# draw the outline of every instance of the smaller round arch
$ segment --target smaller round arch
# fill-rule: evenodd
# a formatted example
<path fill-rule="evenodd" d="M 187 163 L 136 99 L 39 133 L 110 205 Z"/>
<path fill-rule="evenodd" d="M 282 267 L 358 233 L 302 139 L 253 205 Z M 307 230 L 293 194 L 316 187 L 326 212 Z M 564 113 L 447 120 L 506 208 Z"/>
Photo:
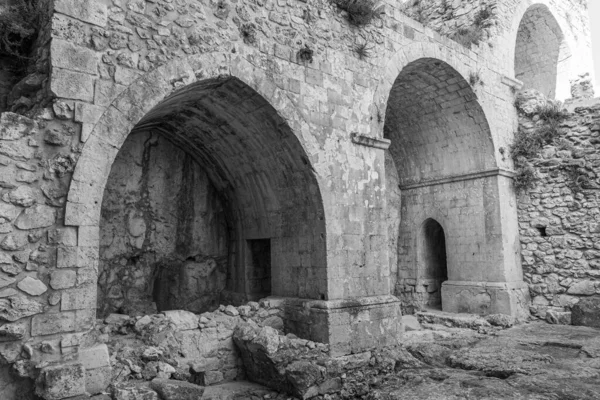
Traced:
<path fill-rule="evenodd" d="M 428 218 L 422 224 L 419 231 L 418 242 L 418 274 L 419 280 L 426 288 L 426 292 L 423 301 L 423 306 L 433 308 L 442 309 L 442 298 L 441 294 L 443 282 L 448 280 L 447 250 L 446 245 L 446 237 L 445 232 L 441 224 L 436 220 L 432 218 Z"/>
<path fill-rule="evenodd" d="M 570 97 L 570 82 L 572 52 L 565 35 L 558 22 L 546 4 L 533 4 L 527 8 L 520 20 L 516 36 L 514 59 L 515 78 L 523 82 L 523 89 L 535 89 L 551 99 L 563 100 Z"/>
<path fill-rule="evenodd" d="M 398 75 L 391 89 L 387 105 L 384 129 L 384 136 L 392 142 L 390 150 L 399 172 L 400 185 L 404 187 L 443 178 L 458 176 L 489 170 L 496 168 L 491 130 L 484 112 L 473 89 L 458 71 L 445 62 L 434 58 L 421 58 L 407 64 Z"/>

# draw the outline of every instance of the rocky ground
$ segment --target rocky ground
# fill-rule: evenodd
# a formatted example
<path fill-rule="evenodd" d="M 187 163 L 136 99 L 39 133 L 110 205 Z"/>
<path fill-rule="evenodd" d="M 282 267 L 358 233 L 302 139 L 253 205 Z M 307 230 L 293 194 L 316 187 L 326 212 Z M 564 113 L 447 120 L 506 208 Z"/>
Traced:
<path fill-rule="evenodd" d="M 327 355 L 327 347 L 287 335 L 252 318 L 240 319 L 232 334 L 237 353 L 240 357 L 237 381 L 212 385 L 204 381 L 208 376 L 198 364 L 186 365 L 174 347 L 167 348 L 155 340 L 166 337 L 154 320 L 151 333 L 132 318 L 129 325 L 119 322 L 121 329 L 103 329 L 111 334 L 105 337 L 111 348 L 114 377 L 110 394 L 98 396 L 93 400 L 118 400 L 283 399 L 310 398 L 326 400 L 351 399 L 570 399 L 600 399 L 600 329 L 532 322 L 512 327 L 511 320 L 500 316 L 485 319 L 474 316 L 424 312 L 404 318 L 407 331 L 400 340 L 398 346 L 341 358 L 332 358 Z M 212 318 L 221 320 L 225 314 L 216 312 Z"/>

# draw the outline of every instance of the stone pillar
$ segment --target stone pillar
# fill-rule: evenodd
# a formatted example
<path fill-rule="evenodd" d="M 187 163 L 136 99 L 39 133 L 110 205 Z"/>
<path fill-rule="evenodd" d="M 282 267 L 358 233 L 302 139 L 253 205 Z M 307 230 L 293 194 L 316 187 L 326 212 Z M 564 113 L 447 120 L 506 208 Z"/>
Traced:
<path fill-rule="evenodd" d="M 357 170 L 355 176 L 351 176 L 350 183 L 364 182 L 348 199 L 348 205 L 343 204 L 342 197 L 335 204 L 336 209 L 329 214 L 337 216 L 337 220 L 328 220 L 329 229 L 327 238 L 328 256 L 327 277 L 328 285 L 327 298 L 318 300 L 285 299 L 285 319 L 286 329 L 303 337 L 329 344 L 333 356 L 356 353 L 377 347 L 396 344 L 401 332 L 401 321 L 400 300 L 390 294 L 390 273 L 387 225 L 385 218 L 385 196 L 384 151 L 389 147 L 390 141 L 361 135 L 352 135 L 353 147 L 349 151 L 355 151 L 367 166 Z"/>
<path fill-rule="evenodd" d="M 479 261 L 467 267 L 467 263 L 457 263 L 449 273 L 449 280 L 442 285 L 442 302 L 444 311 L 459 313 L 492 314 L 503 314 L 522 319 L 527 317 L 530 300 L 527 286 L 524 282 L 521 265 L 516 202 L 509 173 L 500 172 L 496 175 L 483 178 L 483 208 L 480 216 L 484 218 L 482 237 L 473 238 L 476 246 L 464 250 L 464 260 L 473 259 Z M 476 248 L 482 251 L 475 252 Z"/>

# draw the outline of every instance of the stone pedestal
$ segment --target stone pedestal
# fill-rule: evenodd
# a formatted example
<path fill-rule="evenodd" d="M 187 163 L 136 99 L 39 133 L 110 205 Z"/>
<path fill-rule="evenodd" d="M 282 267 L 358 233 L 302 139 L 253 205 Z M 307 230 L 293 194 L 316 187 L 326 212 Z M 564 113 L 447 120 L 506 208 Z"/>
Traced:
<path fill-rule="evenodd" d="M 522 320 L 530 315 L 528 309 L 530 302 L 528 286 L 522 282 L 502 282 L 500 283 L 486 282 L 447 281 L 442 284 L 442 303 L 443 311 L 455 313 L 469 313 L 482 315 L 497 314 L 509 315 Z"/>
<path fill-rule="evenodd" d="M 397 344 L 402 327 L 400 304 L 400 300 L 394 296 L 386 295 L 351 299 L 326 301 L 298 299 L 269 299 L 283 302 L 285 330 L 301 337 L 315 341 L 330 344 L 331 356 L 338 356 L 357 353 L 373 348 Z"/>

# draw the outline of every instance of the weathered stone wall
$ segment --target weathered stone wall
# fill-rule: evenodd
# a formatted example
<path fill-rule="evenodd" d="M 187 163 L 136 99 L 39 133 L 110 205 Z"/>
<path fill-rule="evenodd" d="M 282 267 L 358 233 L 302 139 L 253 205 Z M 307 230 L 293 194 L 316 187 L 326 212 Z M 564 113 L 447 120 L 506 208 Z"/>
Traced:
<path fill-rule="evenodd" d="M 525 279 L 528 284 L 532 298 L 532 314 L 545 319 L 548 311 L 567 311 L 582 298 L 600 293 L 600 255 L 598 243 L 600 238 L 600 221 L 598 197 L 600 165 L 598 151 L 600 140 L 600 107 L 597 105 L 589 108 L 578 108 L 561 123 L 561 136 L 555 144 L 545 146 L 537 159 L 532 160 L 537 179 L 533 188 L 521 194 L 518 200 L 521 249 Z M 529 133 L 545 124 L 534 111 L 530 116 L 520 115 L 520 127 Z M 545 103 L 544 99 L 540 98 L 539 103 Z"/>
<path fill-rule="evenodd" d="M 195 158 L 221 197 L 235 229 L 229 248 L 231 295 L 238 303 L 260 294 L 252 260 L 253 241 L 271 240 L 272 294 L 288 297 L 284 317 L 287 330 L 331 344 L 337 355 L 358 352 L 394 339 L 400 330 L 398 299 L 390 295 L 391 272 L 388 234 L 398 229 L 386 217 L 399 218 L 386 209 L 387 204 L 418 209 L 409 196 L 386 196 L 386 185 L 404 180 L 447 179 L 441 164 L 451 162 L 463 183 L 483 172 L 492 174 L 481 179 L 494 187 L 480 195 L 485 200 L 464 211 L 486 235 L 486 246 L 449 250 L 470 253 L 476 272 L 486 271 L 489 282 L 455 281 L 455 293 L 467 294 L 467 302 L 492 289 L 508 297 L 521 268 L 515 252 L 517 222 L 509 179 L 511 164 L 500 149 L 507 147 L 517 122 L 513 104 L 512 64 L 506 61 L 516 42 L 516 28 L 503 35 L 501 47 L 476 46 L 469 50 L 404 16 L 395 1 L 385 5 L 385 13 L 365 28 L 350 27 L 343 13 L 326 0 L 288 3 L 261 0 L 239 3 L 208 1 L 128 1 L 54 0 L 50 48 L 52 107 L 33 107 L 30 120 L 4 113 L 0 136 L 0 177 L 2 189 L 0 207 L 1 288 L 0 315 L 7 323 L 0 327 L 9 341 L 0 344 L 3 363 L 31 360 L 57 361 L 78 350 L 89 348 L 96 306 L 102 202 L 113 163 L 130 132 L 155 131 Z M 389 99 L 400 72 L 408 65 L 446 66 L 448 81 L 412 88 L 426 106 L 433 99 L 448 97 L 448 118 L 423 127 L 425 141 L 403 156 L 414 157 L 396 171 L 414 171 L 414 176 L 386 179 L 385 149 L 391 145 L 384 135 Z M 486 158 L 466 165 L 444 154 L 438 159 L 429 159 L 439 145 L 473 144 L 468 139 L 446 140 L 461 131 L 457 114 L 470 121 L 468 133 L 476 136 Z M 457 214 L 447 232 L 466 229 L 458 211 L 460 195 L 448 195 L 440 214 Z M 503 313 L 519 314 L 515 299 L 502 298 Z M 370 56 L 361 58 L 354 49 L 366 42 Z M 437 207 L 423 196 L 423 204 L 431 204 L 430 214 L 409 221 L 429 219 Z M 464 85 L 475 72 L 484 85 Z M 401 232 L 400 240 L 414 240 L 415 230 Z M 58 376 L 61 368 L 52 366 L 43 376 Z M 470 154 L 451 149 L 466 162 Z M 427 115 L 419 111 L 420 122 L 428 123 Z M 434 93 L 444 88 L 443 97 Z"/>
<path fill-rule="evenodd" d="M 115 160 L 103 197 L 100 246 L 98 309 L 99 317 L 120 310 L 125 314 L 147 314 L 154 301 L 159 311 L 174 309 L 188 310 L 196 313 L 210 311 L 219 305 L 220 294 L 225 288 L 227 268 L 228 229 L 220 199 L 204 171 L 185 153 L 160 136 L 142 132 L 130 135 Z"/>

